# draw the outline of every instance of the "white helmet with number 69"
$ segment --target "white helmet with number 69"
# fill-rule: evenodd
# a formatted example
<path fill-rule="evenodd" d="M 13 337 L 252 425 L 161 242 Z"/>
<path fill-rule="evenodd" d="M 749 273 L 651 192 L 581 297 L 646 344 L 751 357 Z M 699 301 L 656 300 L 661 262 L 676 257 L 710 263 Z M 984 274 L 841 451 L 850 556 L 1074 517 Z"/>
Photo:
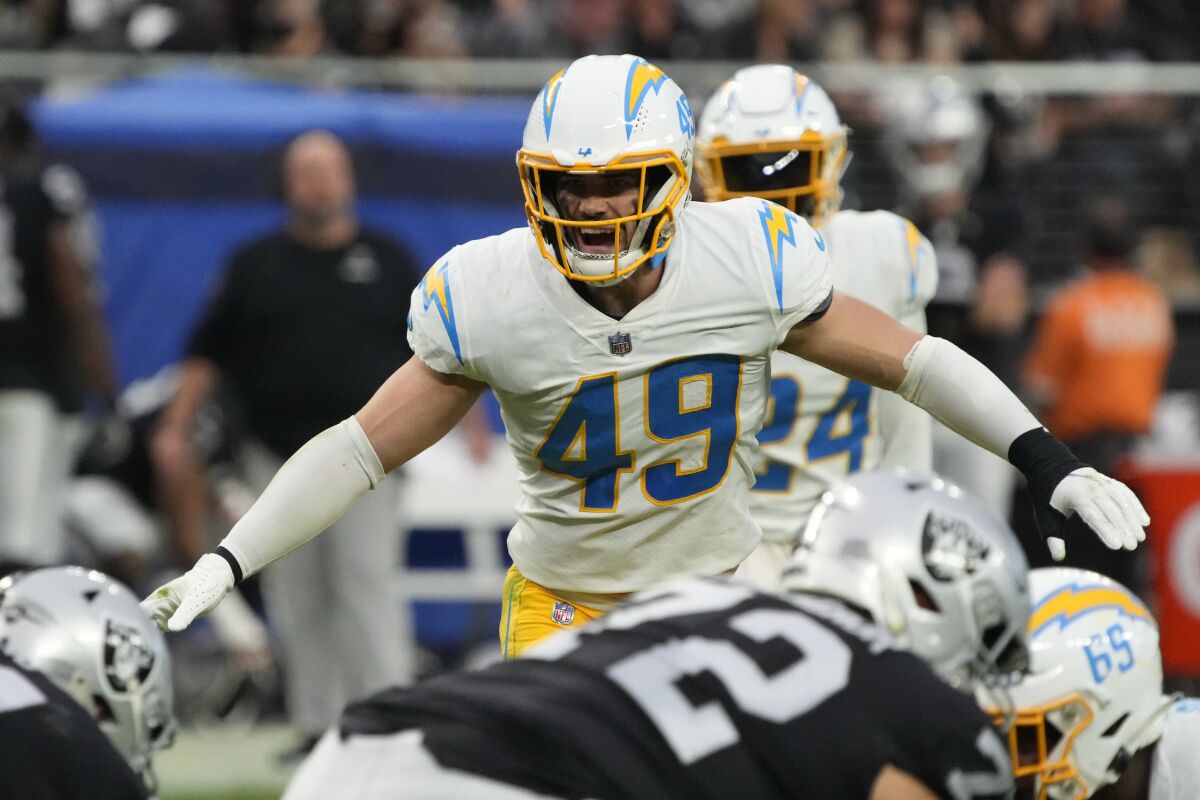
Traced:
<path fill-rule="evenodd" d="M 1018 712 L 1008 731 L 1010 755 L 1018 783 L 1032 782 L 1033 796 L 1043 800 L 1074 800 L 1090 797 L 1100 788 L 1118 780 L 1131 756 L 1162 736 L 1164 717 L 1172 699 L 1162 694 L 1162 672 L 1158 627 L 1149 610 L 1125 587 L 1098 573 L 1072 568 L 1056 567 L 1033 570 L 1029 576 L 1033 610 L 1029 626 L 1031 661 L 1029 674 L 1009 691 Z M 1007 720 L 1008 714 L 1001 712 L 996 716 Z"/>

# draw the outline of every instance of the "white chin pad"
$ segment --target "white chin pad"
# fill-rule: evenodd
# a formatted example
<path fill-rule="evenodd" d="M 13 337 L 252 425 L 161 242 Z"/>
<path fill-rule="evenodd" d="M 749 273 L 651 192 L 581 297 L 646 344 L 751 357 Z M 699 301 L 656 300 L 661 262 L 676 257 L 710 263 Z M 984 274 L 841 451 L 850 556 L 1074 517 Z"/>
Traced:
<path fill-rule="evenodd" d="M 565 256 L 568 264 L 574 273 L 588 277 L 596 277 L 610 275 L 617 269 L 623 269 L 643 254 L 643 250 L 624 251 L 620 254 L 615 269 L 612 254 L 599 254 L 583 253 L 568 244 Z M 630 272 L 619 277 L 589 281 L 592 285 L 603 286 L 611 285 L 621 282 L 634 273 Z"/>

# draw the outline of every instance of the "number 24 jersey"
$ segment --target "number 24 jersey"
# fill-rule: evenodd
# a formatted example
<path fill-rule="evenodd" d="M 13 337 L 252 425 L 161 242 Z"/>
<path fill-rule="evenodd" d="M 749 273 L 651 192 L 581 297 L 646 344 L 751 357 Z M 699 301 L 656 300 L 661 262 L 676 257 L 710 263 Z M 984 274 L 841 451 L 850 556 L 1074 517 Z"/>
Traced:
<path fill-rule="evenodd" d="M 851 473 L 875 469 L 880 463 L 930 470 L 931 444 L 927 417 L 898 397 L 781 351 L 772 355 L 772 400 L 767 422 L 759 435 L 758 480 L 750 497 L 752 511 L 767 540 L 794 542 L 826 488 Z M 821 230 L 828 244 L 835 290 L 869 303 L 908 326 L 924 331 L 924 309 L 937 287 L 937 268 L 933 248 L 912 223 L 887 211 L 839 211 Z M 884 419 L 879 407 L 883 402 L 897 404 L 902 408 Z"/>
<path fill-rule="evenodd" d="M 691 203 L 680 215 L 659 288 L 619 321 L 592 307 L 538 252 L 531 231 L 523 228 L 456 247 L 433 265 L 412 296 L 409 337 L 414 353 L 435 371 L 460 374 L 487 383 L 498 397 L 509 441 L 518 462 L 522 494 L 508 548 L 522 575 L 547 587 L 584 592 L 632 592 L 678 574 L 717 574 L 734 568 L 756 546 L 760 533 L 749 513 L 747 494 L 754 480 L 751 454 L 769 396 L 769 357 L 793 326 L 825 308 L 832 287 L 825 241 L 799 217 L 765 200 L 746 199 L 717 203 Z"/>
<path fill-rule="evenodd" d="M 348 707 L 341 724 L 343 736 L 380 735 L 420 728 L 425 746 L 441 765 L 555 797 L 609 800 L 700 800 L 733 798 L 831 800 L 865 800 L 878 774 L 887 763 L 912 775 L 946 800 L 996 800 L 1010 795 L 1013 785 L 1005 746 L 972 698 L 951 688 L 912 654 L 894 648 L 891 638 L 833 599 L 766 594 L 737 584 L 711 579 L 683 581 L 638 594 L 595 623 L 556 635 L 531 648 L 525 657 L 477 671 L 446 674 L 414 687 L 391 689 Z"/>

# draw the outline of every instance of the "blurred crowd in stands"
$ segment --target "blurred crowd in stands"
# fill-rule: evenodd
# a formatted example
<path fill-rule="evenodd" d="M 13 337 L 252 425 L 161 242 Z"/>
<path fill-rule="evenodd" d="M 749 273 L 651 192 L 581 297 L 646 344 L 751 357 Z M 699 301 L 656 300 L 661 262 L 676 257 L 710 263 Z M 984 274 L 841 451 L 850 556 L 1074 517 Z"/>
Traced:
<path fill-rule="evenodd" d="M 565 60 L 589 53 L 633 52 L 652 60 L 703 58 L 819 65 L 848 61 L 945 65 L 983 61 L 1186 61 L 1200 58 L 1200 4 L 1187 0 L 688 0 L 123 0 L 0 0 L 0 48 L 124 52 L 244 53 L 298 57 L 321 55 L 451 58 L 535 57 Z M 982 190 L 1022 197 L 1024 255 L 1033 285 L 1054 285 L 1070 275 L 1081 200 L 1100 190 L 1120 189 L 1135 211 L 1134 222 L 1153 229 L 1144 249 L 1150 272 L 1160 276 L 1173 300 L 1200 301 L 1200 284 L 1194 268 L 1195 233 L 1200 227 L 1200 181 L 1175 178 L 1200 174 L 1200 97 L 1111 94 L 1047 98 L 1014 84 L 1000 86 L 981 97 L 983 113 L 974 135 L 983 143 L 978 179 Z M 835 94 L 835 101 L 852 130 L 855 157 L 847 178 L 847 207 L 898 208 L 911 200 L 895 170 L 895 131 L 889 131 L 896 100 L 910 100 L 887 85 L 877 96 Z M 696 106 L 713 87 L 685 86 Z"/>
<path fill-rule="evenodd" d="M 1200 7 L 1186 0 L 890 0 L 483 0 L 5 0 L 0 5 L 0 47 L 102 50 L 225 51 L 301 56 L 323 53 L 369 56 L 436 57 L 574 57 L 593 52 L 634 52 L 652 59 L 701 58 L 768 61 L 870 59 L 888 62 L 954 62 L 986 60 L 1049 61 L 1071 59 L 1189 60 L 1200 57 Z"/>

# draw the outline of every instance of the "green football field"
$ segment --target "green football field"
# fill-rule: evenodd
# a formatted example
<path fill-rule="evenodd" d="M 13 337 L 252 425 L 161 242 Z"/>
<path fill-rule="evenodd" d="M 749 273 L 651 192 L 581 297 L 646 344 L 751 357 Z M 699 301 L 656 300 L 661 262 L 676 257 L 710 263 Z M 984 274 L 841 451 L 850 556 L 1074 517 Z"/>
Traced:
<path fill-rule="evenodd" d="M 276 791 L 247 791 L 227 790 L 214 793 L 204 793 L 200 794 L 190 793 L 165 793 L 160 795 L 160 800 L 277 800 L 281 794 Z"/>
<path fill-rule="evenodd" d="M 282 765 L 276 756 L 294 745 L 295 740 L 291 732 L 282 724 L 256 726 L 228 725 L 198 728 L 190 727 L 181 729 L 173 746 L 155 757 L 159 800 L 277 800 L 281 795 L 296 764 Z"/>

